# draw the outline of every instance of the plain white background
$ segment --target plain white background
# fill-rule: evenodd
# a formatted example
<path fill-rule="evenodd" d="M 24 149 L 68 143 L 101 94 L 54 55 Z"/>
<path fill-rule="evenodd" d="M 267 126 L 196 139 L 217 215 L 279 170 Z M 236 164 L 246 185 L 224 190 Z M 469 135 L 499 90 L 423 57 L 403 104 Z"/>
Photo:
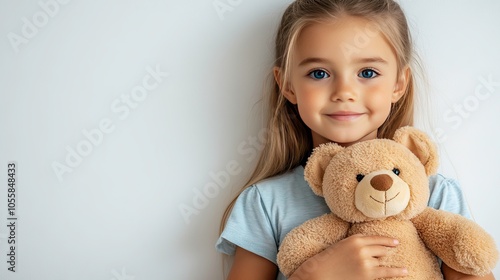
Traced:
<path fill-rule="evenodd" d="M 255 156 L 260 146 L 258 136 L 262 126 L 260 97 L 272 62 L 274 32 L 282 12 L 290 1 L 239 0 L 143 1 L 2 1 L 0 6 L 0 157 L 0 279 L 99 280 L 222 279 L 221 257 L 214 249 L 221 215 L 225 207 L 256 164 Z M 434 128 L 424 128 L 439 140 L 442 158 L 441 173 L 460 181 L 476 221 L 500 242 L 498 173 L 500 152 L 498 141 L 500 93 L 500 33 L 500 1 L 410 1 L 400 1 L 406 12 L 429 79 L 428 91 L 433 104 L 421 113 L 434 121 Z M 16 246 L 16 273 L 8 272 L 7 165 L 11 160 L 17 163 Z"/>

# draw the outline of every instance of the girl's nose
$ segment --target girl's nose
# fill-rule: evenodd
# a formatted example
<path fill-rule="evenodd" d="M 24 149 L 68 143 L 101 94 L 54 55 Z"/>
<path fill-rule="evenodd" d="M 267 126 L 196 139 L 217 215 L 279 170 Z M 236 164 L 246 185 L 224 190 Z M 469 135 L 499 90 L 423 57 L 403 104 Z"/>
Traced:
<path fill-rule="evenodd" d="M 353 82 L 346 79 L 340 79 L 340 78 L 335 81 L 335 85 L 331 97 L 332 101 L 340 101 L 344 102 L 349 101 L 354 101 L 356 98 L 355 89 L 353 86 Z"/>

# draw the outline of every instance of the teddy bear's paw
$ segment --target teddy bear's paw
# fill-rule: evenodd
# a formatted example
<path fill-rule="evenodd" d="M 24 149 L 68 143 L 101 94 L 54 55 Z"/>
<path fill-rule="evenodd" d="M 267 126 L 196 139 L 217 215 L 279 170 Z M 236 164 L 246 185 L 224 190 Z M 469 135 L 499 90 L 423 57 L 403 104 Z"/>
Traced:
<path fill-rule="evenodd" d="M 498 261 L 499 255 L 492 237 L 485 233 L 483 233 L 480 238 L 473 241 L 469 239 L 469 242 L 461 242 L 454 247 L 454 250 L 458 267 L 449 266 L 460 272 L 473 275 L 482 276 L 486 275 L 492 271 Z"/>

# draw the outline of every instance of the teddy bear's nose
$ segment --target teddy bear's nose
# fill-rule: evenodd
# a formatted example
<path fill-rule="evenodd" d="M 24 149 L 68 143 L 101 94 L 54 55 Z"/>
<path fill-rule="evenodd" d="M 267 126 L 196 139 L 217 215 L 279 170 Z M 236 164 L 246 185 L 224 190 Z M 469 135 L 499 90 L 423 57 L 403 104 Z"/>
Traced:
<path fill-rule="evenodd" d="M 393 184 L 393 180 L 389 175 L 385 174 L 379 174 L 381 175 L 377 175 L 370 180 L 371 186 L 377 190 L 382 191 L 386 191 L 391 188 L 392 184 Z"/>

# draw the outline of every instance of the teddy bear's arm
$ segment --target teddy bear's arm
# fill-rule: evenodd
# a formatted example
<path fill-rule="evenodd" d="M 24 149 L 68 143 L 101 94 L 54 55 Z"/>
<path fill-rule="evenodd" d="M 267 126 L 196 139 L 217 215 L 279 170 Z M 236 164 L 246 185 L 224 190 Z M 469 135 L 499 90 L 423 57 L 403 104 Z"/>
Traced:
<path fill-rule="evenodd" d="M 428 207 L 419 215 L 412 220 L 423 241 L 429 249 L 445 262 L 448 266 L 462 273 L 481 276 L 488 274 L 494 267 L 498 259 L 498 252 L 492 237 L 476 223 L 460 215 Z"/>
<path fill-rule="evenodd" d="M 283 274 L 288 277 L 304 262 L 311 257 L 319 253 L 331 245 L 346 237 L 350 224 L 329 213 L 307 221 L 290 231 L 286 236 L 282 242 L 277 257 L 277 262 Z"/>

